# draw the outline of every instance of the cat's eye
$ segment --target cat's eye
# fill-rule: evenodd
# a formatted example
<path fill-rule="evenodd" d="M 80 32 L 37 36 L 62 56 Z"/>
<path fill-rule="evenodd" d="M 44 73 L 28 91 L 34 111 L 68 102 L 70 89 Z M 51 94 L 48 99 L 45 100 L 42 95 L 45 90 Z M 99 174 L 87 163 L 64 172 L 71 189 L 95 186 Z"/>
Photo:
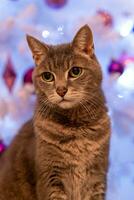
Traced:
<path fill-rule="evenodd" d="M 74 78 L 76 78 L 80 76 L 82 72 L 82 69 L 79 67 L 72 67 L 70 71 L 69 72 L 69 77 Z"/>
<path fill-rule="evenodd" d="M 50 72 L 46 72 L 42 73 L 42 79 L 47 82 L 52 82 L 54 79 L 54 75 Z"/>

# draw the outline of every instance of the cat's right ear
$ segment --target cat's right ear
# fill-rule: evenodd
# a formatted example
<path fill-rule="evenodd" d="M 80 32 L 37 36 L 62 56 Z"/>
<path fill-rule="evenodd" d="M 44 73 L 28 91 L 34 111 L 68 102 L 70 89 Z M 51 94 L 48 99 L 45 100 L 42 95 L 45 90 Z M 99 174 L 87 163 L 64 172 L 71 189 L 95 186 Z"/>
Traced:
<path fill-rule="evenodd" d="M 37 39 L 32 36 L 28 35 L 26 35 L 26 40 L 27 38 L 28 45 L 32 53 L 34 60 L 36 64 L 37 65 L 41 64 L 41 63 L 45 58 L 48 51 L 48 46 L 45 44 L 41 42 Z"/>

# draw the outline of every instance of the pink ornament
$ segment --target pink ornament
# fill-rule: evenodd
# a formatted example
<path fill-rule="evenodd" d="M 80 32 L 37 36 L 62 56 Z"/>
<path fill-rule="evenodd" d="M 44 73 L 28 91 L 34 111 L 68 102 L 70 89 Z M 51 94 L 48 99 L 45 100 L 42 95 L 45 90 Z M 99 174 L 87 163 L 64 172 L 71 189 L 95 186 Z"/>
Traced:
<path fill-rule="evenodd" d="M 107 26 L 112 26 L 113 24 L 113 18 L 111 14 L 104 10 L 98 10 L 97 13 L 97 15 L 101 18 L 104 25 Z"/>
<path fill-rule="evenodd" d="M 0 155 L 6 150 L 6 146 L 5 145 L 2 141 L 1 139 L 0 142 Z"/>
<path fill-rule="evenodd" d="M 53 8 L 60 8 L 64 6 L 67 2 L 67 0 L 46 0 L 44 1 L 48 4 L 47 5 Z"/>
<path fill-rule="evenodd" d="M 124 71 L 125 66 L 124 65 L 123 63 L 117 60 L 113 59 L 112 59 L 108 67 L 108 72 L 111 74 L 117 73 L 121 75 Z"/>
<path fill-rule="evenodd" d="M 3 75 L 4 80 L 10 92 L 11 92 L 16 78 L 16 75 L 12 61 L 10 57 L 8 57 L 7 62 L 5 66 L 5 69 Z"/>
<path fill-rule="evenodd" d="M 33 83 L 32 78 L 32 73 L 34 68 L 29 68 L 31 69 L 28 69 L 24 75 L 23 80 L 24 85 L 25 84 L 29 83 L 32 84 Z"/>

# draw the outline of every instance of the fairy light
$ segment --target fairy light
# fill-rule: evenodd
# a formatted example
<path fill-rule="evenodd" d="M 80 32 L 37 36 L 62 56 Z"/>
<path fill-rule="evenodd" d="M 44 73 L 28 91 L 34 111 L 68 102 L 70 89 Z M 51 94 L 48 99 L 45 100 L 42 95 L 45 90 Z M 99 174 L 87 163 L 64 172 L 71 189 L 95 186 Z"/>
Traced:
<path fill-rule="evenodd" d="M 129 19 L 121 25 L 120 30 L 120 35 L 123 37 L 127 37 L 131 32 L 133 28 L 134 24 L 132 19 Z"/>
<path fill-rule="evenodd" d="M 45 30 L 42 32 L 42 36 L 45 38 L 48 38 L 50 34 L 51 33 L 47 30 Z"/>

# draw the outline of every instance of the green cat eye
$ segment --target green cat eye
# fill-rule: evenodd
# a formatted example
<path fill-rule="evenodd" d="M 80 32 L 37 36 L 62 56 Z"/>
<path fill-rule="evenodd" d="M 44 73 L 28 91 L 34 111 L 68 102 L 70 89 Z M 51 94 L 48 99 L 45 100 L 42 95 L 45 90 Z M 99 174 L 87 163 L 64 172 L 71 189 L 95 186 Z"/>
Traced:
<path fill-rule="evenodd" d="M 70 71 L 69 72 L 69 77 L 74 78 L 76 78 L 80 76 L 82 72 L 82 69 L 79 67 L 72 67 Z"/>
<path fill-rule="evenodd" d="M 50 72 L 46 72 L 42 73 L 42 79 L 47 82 L 52 82 L 54 79 L 54 75 Z"/>

